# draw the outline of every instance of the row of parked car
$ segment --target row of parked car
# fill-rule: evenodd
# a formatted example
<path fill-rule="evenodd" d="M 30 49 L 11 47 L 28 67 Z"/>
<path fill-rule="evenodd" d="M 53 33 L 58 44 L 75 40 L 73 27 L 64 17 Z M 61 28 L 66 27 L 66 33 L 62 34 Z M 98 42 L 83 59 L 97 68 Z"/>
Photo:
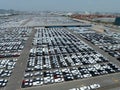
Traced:
<path fill-rule="evenodd" d="M 67 54 L 49 55 L 51 56 L 38 56 L 34 57 L 36 56 L 31 56 L 31 53 L 29 58 L 28 61 L 27 68 L 26 70 L 32 69 L 37 70 L 43 70 L 52 69 L 61 68 L 74 66 L 85 65 L 89 65 L 99 63 L 104 63 L 108 62 L 108 59 L 107 59 L 100 54 L 99 54 L 96 52 L 91 52 L 85 53 L 85 51 L 83 55 L 83 53 L 81 54 L 82 53 Z"/>
<path fill-rule="evenodd" d="M 80 35 L 89 41 L 91 41 L 93 44 L 98 45 L 106 45 L 119 44 L 120 42 L 120 41 L 113 38 L 107 36 L 103 34 L 93 33 L 85 33 L 83 34 L 84 33 L 80 34 Z"/>
<path fill-rule="evenodd" d="M 79 31 L 76 31 L 78 34 L 80 30 L 80 35 L 89 41 L 96 45 L 98 45 L 99 48 L 107 52 L 112 56 L 115 57 L 120 61 L 120 33 L 118 32 L 114 32 L 109 30 L 109 29 L 105 31 L 105 32 L 101 34 L 99 32 L 99 34 L 94 31 L 95 32 L 91 32 L 91 30 L 92 29 L 88 29 L 90 32 L 87 31 L 86 33 L 86 30 L 83 30 L 77 29 Z M 72 30 L 74 30 L 73 28 Z"/>
<path fill-rule="evenodd" d="M 116 32 L 109 31 L 105 33 L 106 35 L 117 39 L 120 39 L 120 33 Z"/>
<path fill-rule="evenodd" d="M 17 59 L 4 59 L 0 60 L 0 87 L 2 87 L 6 86 L 7 83 L 9 78 L 11 75 L 17 61 Z"/>
<path fill-rule="evenodd" d="M 106 34 L 91 33 L 81 33 L 80 35 L 84 38 L 91 42 L 92 43 L 98 46 L 98 47 L 106 52 L 108 52 L 111 56 L 116 57 L 120 62 L 120 44 L 119 35 L 113 34 L 115 33 L 110 33 L 110 35 Z"/>
<path fill-rule="evenodd" d="M 120 59 L 120 44 L 116 45 L 106 46 L 99 46 L 100 49 L 104 50 L 104 51 L 109 53 L 111 56 L 116 57 L 119 61 Z"/>
<path fill-rule="evenodd" d="M 16 28 L 18 27 L 14 28 L 4 28 L 0 29 L 1 33 L 0 34 L 0 58 L 9 57 L 17 57 L 21 54 L 20 53 L 24 47 L 25 42 L 28 38 L 32 30 L 31 28 L 23 27 Z"/>
<path fill-rule="evenodd" d="M 39 46 L 36 48 L 38 57 L 40 55 L 38 54 L 43 55 L 49 55 L 62 54 L 73 53 L 77 52 L 75 53 L 79 52 L 83 53 L 81 52 L 88 52 L 92 51 L 90 52 L 94 51 L 94 50 L 86 45 L 85 45 L 81 43 L 71 43 L 71 44 L 64 46 L 51 46 L 45 47 L 43 46 L 39 47 Z"/>
<path fill-rule="evenodd" d="M 68 32 L 63 29 L 65 28 L 61 28 L 59 32 L 59 29 L 57 28 L 48 28 L 46 29 L 38 29 L 36 34 L 35 35 L 35 36 L 33 44 L 36 45 L 46 45 L 46 44 L 50 46 L 62 46 L 71 44 L 72 43 L 76 43 L 81 41 L 73 35 Z"/>
<path fill-rule="evenodd" d="M 24 79 L 22 82 L 22 87 L 29 87 L 33 86 L 49 84 L 61 82 L 66 81 L 76 80 L 77 79 L 88 78 L 101 75 L 119 72 L 120 70 L 120 68 L 116 65 L 110 62 L 109 61 L 109 60 L 82 41 L 74 35 L 67 31 L 66 28 L 37 28 L 37 33 L 36 31 L 35 37 L 33 41 L 33 47 L 30 51 L 29 58 L 27 64 L 27 66 L 25 72 Z M 54 42 L 54 44 L 52 43 L 50 42 Z"/>
<path fill-rule="evenodd" d="M 110 62 L 111 63 L 100 64 L 96 64 L 87 66 L 73 67 L 61 68 L 52 70 L 40 71 L 41 70 L 35 71 L 27 71 L 24 76 L 24 79 L 22 83 L 22 87 L 30 87 L 32 86 L 43 85 L 57 83 L 66 81 L 70 81 L 78 79 L 88 78 L 97 76 L 104 75 L 117 72 L 120 72 L 120 67 L 119 67 L 116 65 Z"/>
<path fill-rule="evenodd" d="M 100 48 L 106 51 L 112 56 L 115 57 L 120 61 L 120 42 L 118 45 L 114 45 L 108 46 L 108 48 L 104 46 L 104 47 L 101 48 L 100 46 Z M 105 33 L 105 34 L 110 37 L 114 38 L 118 40 L 120 40 L 120 33 L 116 32 L 111 32 L 113 31 L 109 32 L 111 31 Z M 108 50 L 108 51 L 106 50 L 107 48 Z M 109 50 L 111 52 L 108 52 Z"/>
<path fill-rule="evenodd" d="M 95 90 L 101 87 L 100 84 L 94 84 L 87 86 L 83 86 L 79 88 L 74 88 L 68 90 Z"/>

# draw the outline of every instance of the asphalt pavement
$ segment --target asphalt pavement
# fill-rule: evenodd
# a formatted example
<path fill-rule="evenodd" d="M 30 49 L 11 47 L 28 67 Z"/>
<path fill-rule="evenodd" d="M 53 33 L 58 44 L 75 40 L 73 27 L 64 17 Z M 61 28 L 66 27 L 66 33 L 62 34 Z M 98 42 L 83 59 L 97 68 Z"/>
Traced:
<path fill-rule="evenodd" d="M 20 57 L 19 57 L 15 67 L 7 85 L 3 90 L 68 90 L 72 88 L 78 88 L 82 86 L 85 86 L 90 85 L 96 83 L 100 84 L 101 86 L 101 88 L 97 90 L 111 90 L 109 89 L 113 90 L 117 89 L 119 90 L 120 86 L 120 73 L 109 74 L 95 77 L 88 78 L 76 80 L 71 81 L 67 82 L 58 83 L 46 85 L 33 87 L 27 88 L 21 88 L 21 84 L 24 77 L 25 67 L 26 69 L 27 62 L 29 55 L 29 50 L 30 50 L 32 46 L 32 42 L 34 35 L 36 31 L 36 30 L 33 29 L 31 35 L 27 41 L 25 46 L 22 52 Z M 83 38 L 78 34 L 75 33 L 71 31 L 68 32 L 70 32 L 79 38 L 90 46 L 110 60 L 112 62 L 118 65 L 119 66 L 120 66 L 120 62 L 115 58 L 111 56 L 107 53 L 100 49 L 96 46 L 89 42 Z"/>
<path fill-rule="evenodd" d="M 119 90 L 120 86 L 120 73 L 112 73 L 114 74 L 110 74 L 98 76 L 89 78 L 82 79 L 70 81 L 69 82 L 65 82 L 52 84 L 40 86 L 26 88 L 20 89 L 17 90 L 68 90 L 72 88 L 78 88 L 82 86 L 85 86 L 97 83 L 101 85 L 101 88 L 96 90 L 114 90 L 118 89 Z M 116 60 L 117 59 L 111 56 L 107 53 L 100 49 L 98 49 L 100 48 L 96 46 L 86 40 L 80 36 L 80 35 L 68 30 L 70 32 L 79 38 L 90 46 L 103 55 L 107 58 L 112 62 L 118 65 L 119 66 L 120 66 L 120 62 Z"/>
<path fill-rule="evenodd" d="M 27 64 L 27 60 L 29 56 L 29 50 L 30 50 L 32 46 L 32 42 L 34 35 L 36 31 L 33 29 L 31 34 L 29 38 L 26 42 L 26 44 L 20 56 L 21 57 L 19 57 L 14 69 L 12 74 L 8 82 L 6 88 L 5 86 L 4 90 L 16 90 L 20 88 L 21 88 L 22 78 L 23 80 L 25 69 Z"/>

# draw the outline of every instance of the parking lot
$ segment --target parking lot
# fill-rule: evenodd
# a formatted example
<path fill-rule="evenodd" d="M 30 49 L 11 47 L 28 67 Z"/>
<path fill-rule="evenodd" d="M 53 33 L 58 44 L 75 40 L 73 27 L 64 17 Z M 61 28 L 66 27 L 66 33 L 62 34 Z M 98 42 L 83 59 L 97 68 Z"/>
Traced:
<path fill-rule="evenodd" d="M 94 31 L 92 31 L 89 29 L 86 30 L 86 28 L 81 29 L 79 28 L 75 29 L 77 28 L 73 29 L 75 28 L 71 29 L 72 30 L 74 30 L 74 32 L 78 33 L 84 38 L 100 48 L 100 49 L 104 50 L 104 51 L 109 53 L 111 56 L 116 57 L 120 62 L 120 42 L 119 38 L 120 34 L 119 36 L 120 33 L 119 33 L 108 31 L 104 33 L 98 33 Z"/>
<path fill-rule="evenodd" d="M 105 57 L 101 54 L 96 51 L 91 47 L 87 44 L 78 38 L 74 35 L 67 31 L 66 28 L 37 28 L 37 31 L 33 40 L 33 49 L 32 47 L 29 54 L 29 58 L 27 62 L 27 66 L 25 70 L 24 79 L 22 82 L 22 88 L 36 86 L 50 84 L 69 81 L 80 79 L 87 78 L 89 78 L 104 75 L 114 73 L 116 73 L 120 71 L 120 67 L 111 62 Z"/>
<path fill-rule="evenodd" d="M 12 73 L 14 68 L 17 61 L 17 59 L 3 59 L 1 60 L 0 61 L 0 88 L 1 88 L 6 86 L 8 81 L 9 81 L 9 77 L 10 77 Z"/>
<path fill-rule="evenodd" d="M 106 90 L 120 87 L 120 64 L 118 60 L 119 54 L 120 45 L 119 37 L 119 33 L 111 32 L 102 33 L 98 33 L 94 31 L 88 26 L 84 27 L 70 27 L 72 25 L 78 26 L 78 22 L 66 17 L 50 15 L 46 15 L 41 16 L 37 15 L 26 15 L 14 16 L 9 19 L 7 19 L 0 21 L 0 90 L 71 90 L 94 89 L 102 90 Z M 109 54 L 113 55 L 114 57 L 110 56 Z M 68 27 L 67 24 L 71 24 Z M 56 26 L 51 26 L 54 24 Z M 117 54 L 114 53 L 117 52 Z"/>
<path fill-rule="evenodd" d="M 27 27 L 14 27 L 10 28 L 0 28 L 0 89 L 5 89 L 5 87 L 10 80 L 8 79 L 10 79 L 13 72 L 16 64 L 19 57 L 20 56 L 25 44 L 31 33 L 32 29 Z"/>
<path fill-rule="evenodd" d="M 1 28 L 0 31 L 1 32 L 0 35 L 0 58 L 3 58 L 16 57 L 20 56 L 20 54 L 22 50 L 24 47 L 24 45 L 29 36 L 31 32 L 31 29 L 26 27 L 25 29 L 25 27 L 21 28 L 16 28 L 18 27 L 14 28 Z"/>

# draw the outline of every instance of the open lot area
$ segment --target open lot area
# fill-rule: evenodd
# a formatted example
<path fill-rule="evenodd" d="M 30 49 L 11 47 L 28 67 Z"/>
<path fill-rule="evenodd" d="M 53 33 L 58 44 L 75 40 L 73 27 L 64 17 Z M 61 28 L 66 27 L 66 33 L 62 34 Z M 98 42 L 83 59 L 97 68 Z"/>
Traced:
<path fill-rule="evenodd" d="M 81 36 L 95 45 L 98 46 L 98 47 L 106 52 L 108 52 L 111 56 L 116 57 L 120 62 L 120 39 L 119 41 L 120 37 L 119 39 L 120 35 L 120 33 L 113 32 L 109 31 L 105 33 L 99 33 L 92 31 L 88 29 L 87 30 L 84 28 L 82 29 L 78 28 L 74 29 L 74 28 L 70 30 L 73 30 L 78 33 L 80 33 Z"/>
<path fill-rule="evenodd" d="M 91 25 L 73 20 L 72 18 L 48 14 L 44 14 L 34 15 L 18 15 L 10 17 L 8 19 L 2 19 L 0 22 L 0 80 L 0 90 L 92 90 L 114 90 L 114 88 L 120 88 L 120 64 L 119 60 L 120 54 L 120 46 L 119 33 L 113 32 L 108 31 L 104 33 L 96 32 L 91 29 Z"/>
<path fill-rule="evenodd" d="M 33 15 L 14 15 L 16 16 L 12 15 L 14 16 L 2 17 L 4 18 L 0 17 L 0 27 L 5 28 L 16 27 L 20 27 L 24 25 L 28 20 L 29 22 L 29 18 Z"/>
<path fill-rule="evenodd" d="M 60 17 L 56 16 L 55 17 L 49 16 L 45 16 L 47 15 L 40 17 L 39 16 L 33 17 L 32 16 L 32 20 L 25 25 L 28 26 L 35 26 L 44 25 L 42 26 L 47 25 L 54 25 L 54 24 L 56 25 L 59 24 L 57 25 L 62 24 L 67 24 L 72 23 L 76 23 L 78 22 L 71 20 L 73 19 L 62 17 L 58 16 Z"/>
<path fill-rule="evenodd" d="M 24 45 L 26 42 L 26 41 L 28 38 L 31 32 L 31 29 L 29 28 L 19 28 L 15 27 L 17 28 L 4 28 L 0 29 L 0 58 L 16 57 L 20 56 L 20 53 L 24 47 Z"/>
<path fill-rule="evenodd" d="M 30 51 L 29 58 L 27 64 L 27 66 L 25 70 L 24 79 L 22 82 L 22 88 L 36 86 L 50 84 L 61 82 L 71 81 L 73 80 L 87 78 L 109 74 L 114 73 L 116 73 L 120 71 L 120 67 L 111 62 L 105 57 L 99 53 L 87 44 L 85 43 L 74 35 L 67 31 L 66 28 L 36 28 L 37 31 L 33 40 L 33 47 Z"/>

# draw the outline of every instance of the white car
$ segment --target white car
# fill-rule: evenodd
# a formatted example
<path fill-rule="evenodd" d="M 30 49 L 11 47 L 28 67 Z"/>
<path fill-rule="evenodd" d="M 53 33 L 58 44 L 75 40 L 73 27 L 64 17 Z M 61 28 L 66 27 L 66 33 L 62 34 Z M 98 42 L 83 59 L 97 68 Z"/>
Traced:
<path fill-rule="evenodd" d="M 53 81 L 57 82 L 55 83 L 62 82 L 65 80 L 63 78 L 58 78 Z"/>
<path fill-rule="evenodd" d="M 83 77 L 85 78 L 92 77 L 92 75 L 90 74 L 84 74 Z"/>
<path fill-rule="evenodd" d="M 40 81 L 35 81 L 34 83 L 33 81 L 33 86 L 42 85 L 44 83 Z"/>
<path fill-rule="evenodd" d="M 68 89 L 71 90 L 79 90 L 79 88 L 71 88 L 73 89 Z"/>
<path fill-rule="evenodd" d="M 79 90 L 90 90 L 90 87 L 88 86 L 84 86 L 79 88 L 81 89 Z"/>
<path fill-rule="evenodd" d="M 90 85 L 91 89 L 95 89 L 100 88 L 100 85 L 98 84 L 92 84 L 94 85 Z"/>

